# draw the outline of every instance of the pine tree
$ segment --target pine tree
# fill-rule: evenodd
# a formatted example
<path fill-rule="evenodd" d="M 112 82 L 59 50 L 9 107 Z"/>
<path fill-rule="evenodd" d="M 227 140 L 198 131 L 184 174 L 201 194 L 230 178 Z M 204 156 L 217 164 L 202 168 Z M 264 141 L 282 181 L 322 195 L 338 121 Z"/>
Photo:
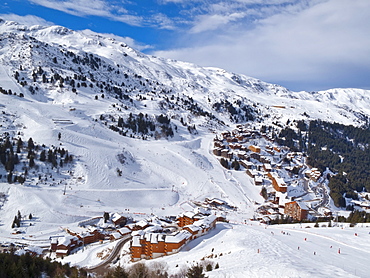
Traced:
<path fill-rule="evenodd" d="M 17 148 L 16 152 L 19 153 L 21 152 L 21 148 L 23 147 L 23 142 L 21 138 L 18 138 L 17 144 Z"/>
<path fill-rule="evenodd" d="M 193 267 L 189 268 L 186 274 L 186 277 L 191 278 L 206 278 L 205 274 L 203 272 L 203 267 L 199 265 L 194 265 Z"/>
<path fill-rule="evenodd" d="M 13 173 L 11 172 L 9 172 L 7 176 L 7 179 L 8 183 L 12 183 L 13 179 L 12 181 L 13 177 Z"/>
<path fill-rule="evenodd" d="M 106 222 L 108 221 L 110 217 L 109 218 L 109 213 L 108 212 L 104 212 L 103 219 L 104 217 L 104 223 L 108 223 Z"/>
<path fill-rule="evenodd" d="M 35 166 L 35 163 L 34 158 L 32 155 L 29 159 L 29 167 L 31 168 Z"/>
<path fill-rule="evenodd" d="M 29 215 L 29 219 L 30 221 L 33 217 L 31 213 Z"/>
<path fill-rule="evenodd" d="M 28 149 L 30 150 L 34 149 L 35 146 L 32 138 L 29 138 L 28 143 Z"/>
<path fill-rule="evenodd" d="M 44 150 L 42 150 L 40 154 L 40 159 L 39 157 L 40 161 L 44 162 L 45 160 L 46 162 L 46 151 Z"/>

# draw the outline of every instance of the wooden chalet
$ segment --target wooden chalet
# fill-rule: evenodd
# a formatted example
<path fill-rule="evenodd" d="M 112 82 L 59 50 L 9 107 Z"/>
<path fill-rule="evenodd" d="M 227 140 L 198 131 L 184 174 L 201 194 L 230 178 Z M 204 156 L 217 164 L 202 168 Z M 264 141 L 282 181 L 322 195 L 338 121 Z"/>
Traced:
<path fill-rule="evenodd" d="M 133 237 L 130 248 L 131 260 L 135 262 L 142 259 L 152 259 L 167 255 L 170 255 L 180 251 L 183 246 L 189 241 L 191 237 L 191 233 L 185 230 L 183 230 L 172 235 L 169 235 L 157 233 L 145 233 L 141 235 L 137 235 Z"/>
<path fill-rule="evenodd" d="M 256 153 L 260 153 L 261 152 L 261 148 L 257 146 L 253 145 L 252 145 L 248 147 L 249 150 Z"/>
<path fill-rule="evenodd" d="M 120 226 L 121 227 L 125 226 L 127 222 L 127 218 L 126 217 L 121 215 L 118 213 L 113 213 L 110 218 L 111 218 L 112 223 L 116 226 Z"/>
<path fill-rule="evenodd" d="M 133 262 L 143 259 L 154 259 L 162 256 L 169 255 L 179 252 L 183 246 L 191 240 L 203 235 L 207 233 L 215 227 L 217 218 L 215 215 L 203 216 L 199 219 L 195 220 L 197 215 L 193 214 L 185 216 L 186 218 L 194 220 L 193 224 L 186 225 L 179 231 L 173 234 L 167 234 L 141 231 L 134 235 L 130 245 L 131 259 Z M 184 218 L 183 214 L 179 219 Z"/>
<path fill-rule="evenodd" d="M 217 218 L 215 215 L 211 215 L 209 216 L 204 218 L 198 221 L 197 221 L 190 225 L 185 226 L 184 229 L 185 230 L 189 231 L 191 234 L 191 240 L 192 240 L 203 235 L 207 233 L 212 229 L 214 228 L 216 224 Z"/>
<path fill-rule="evenodd" d="M 258 186 L 262 185 L 263 183 L 263 178 L 260 176 L 255 176 L 254 181 L 255 185 Z"/>
<path fill-rule="evenodd" d="M 257 153 L 254 152 L 250 154 L 250 157 L 259 161 L 260 161 L 260 155 L 261 154 Z"/>
<path fill-rule="evenodd" d="M 263 166 L 264 171 L 267 172 L 271 172 L 272 171 L 272 167 L 271 164 L 267 163 L 266 162 Z"/>
<path fill-rule="evenodd" d="M 273 187 L 276 191 L 284 193 L 287 192 L 287 186 L 285 182 L 282 178 L 280 178 L 276 172 L 270 172 L 266 175 L 271 179 Z"/>
<path fill-rule="evenodd" d="M 219 148 L 215 148 L 214 150 L 213 148 L 213 154 L 217 156 L 221 156 L 221 150 L 223 149 Z"/>
<path fill-rule="evenodd" d="M 233 153 L 227 149 L 223 149 L 222 151 L 221 149 L 221 156 L 225 158 L 232 159 L 233 157 Z"/>
<path fill-rule="evenodd" d="M 285 204 L 284 213 L 289 216 L 296 220 L 300 221 L 307 218 L 309 210 L 309 209 L 305 203 L 297 201 L 292 201 L 294 202 L 289 202 Z"/>
<path fill-rule="evenodd" d="M 306 177 L 316 182 L 317 182 L 321 175 L 321 173 L 317 168 L 313 168 L 311 169 L 306 171 L 305 174 Z"/>
<path fill-rule="evenodd" d="M 82 241 L 80 241 L 78 237 L 70 235 L 65 235 L 67 236 L 60 237 L 58 238 L 53 238 L 51 244 L 51 251 L 55 251 L 56 255 L 56 256 L 61 257 L 68 256 L 71 252 L 71 251 L 80 246 L 82 246 Z M 56 239 L 57 242 L 55 242 L 55 239 Z"/>
<path fill-rule="evenodd" d="M 244 168 L 248 169 L 252 169 L 254 165 L 252 162 L 243 160 L 239 160 L 239 162 Z"/>

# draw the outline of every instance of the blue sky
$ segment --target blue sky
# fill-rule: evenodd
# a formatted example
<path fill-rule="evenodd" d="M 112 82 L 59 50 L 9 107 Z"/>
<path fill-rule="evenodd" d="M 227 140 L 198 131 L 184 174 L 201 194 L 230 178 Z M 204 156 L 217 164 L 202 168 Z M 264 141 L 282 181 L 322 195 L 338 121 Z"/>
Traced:
<path fill-rule="evenodd" d="M 96 32 L 112 34 L 124 37 L 128 45 L 148 54 L 196 63 L 202 66 L 212 66 L 258 78 L 265 81 L 282 85 L 292 90 L 322 90 L 331 88 L 348 87 L 370 89 L 370 0 L 137 0 L 16 0 L 6 1 L 0 5 L 0 17 L 7 20 L 14 20 L 25 24 L 60 25 L 76 30 L 90 29 Z"/>

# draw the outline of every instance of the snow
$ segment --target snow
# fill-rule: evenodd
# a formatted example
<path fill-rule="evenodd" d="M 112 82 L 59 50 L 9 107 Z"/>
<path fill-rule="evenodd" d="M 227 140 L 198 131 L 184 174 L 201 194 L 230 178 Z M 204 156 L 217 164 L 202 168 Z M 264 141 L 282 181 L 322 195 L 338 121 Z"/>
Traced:
<path fill-rule="evenodd" d="M 260 109 L 262 115 L 268 115 L 262 124 L 285 123 L 289 119 L 307 119 L 306 113 L 313 119 L 320 119 L 349 124 L 360 125 L 364 123 L 359 114 L 369 115 L 370 91 L 351 89 L 337 89 L 321 92 L 296 92 L 249 77 L 238 75 L 214 68 L 203 68 L 187 63 L 146 56 L 115 40 L 87 32 L 75 32 L 62 27 L 28 27 L 0 22 L 0 34 L 15 32 L 17 40 L 13 43 L 0 42 L 0 86 L 24 94 L 25 98 L 0 94 L 0 110 L 4 112 L 0 132 L 9 132 L 14 136 L 21 136 L 24 142 L 32 137 L 36 144 L 66 148 L 74 157 L 74 164 L 58 172 L 53 171 L 45 164 L 39 164 L 39 172 L 52 174 L 54 180 L 39 181 L 37 173 L 23 185 L 7 183 L 4 177 L 0 179 L 0 192 L 6 193 L 7 199 L 1 207 L 0 241 L 5 243 L 16 242 L 46 248 L 56 236 L 63 236 L 64 227 L 75 227 L 82 221 L 101 216 L 107 211 L 141 220 L 138 225 L 146 226 L 145 218 L 154 214 L 159 216 L 178 215 L 194 209 L 193 201 L 203 201 L 207 198 L 237 206 L 237 211 L 224 211 L 231 224 L 218 223 L 209 233 L 188 243 L 179 253 L 155 260 L 167 262 L 173 272 L 185 262 L 189 265 L 213 254 L 209 260 L 220 263 L 220 269 L 207 273 L 211 277 L 366 277 L 369 252 L 370 227 L 361 227 L 305 228 L 298 225 L 267 226 L 245 220 L 253 218 L 257 203 L 264 203 L 260 189 L 244 171 L 233 171 L 223 168 L 212 152 L 214 136 L 225 129 L 230 130 L 234 127 L 226 113 L 213 111 L 211 104 L 222 99 L 231 101 L 241 100 Z M 193 115 L 185 110 L 166 110 L 159 107 L 159 93 L 154 96 L 155 101 L 136 102 L 126 111 L 121 112 L 111 106 L 119 101 L 109 95 L 94 101 L 94 96 L 101 92 L 88 88 L 80 88 L 77 95 L 67 88 L 57 88 L 50 85 L 40 85 L 40 92 L 34 95 L 15 81 L 13 73 L 21 63 L 33 70 L 40 64 L 45 68 L 52 67 L 50 60 L 45 60 L 48 55 L 57 56 L 59 61 L 64 59 L 59 49 L 80 53 L 84 51 L 98 55 L 109 65 L 117 69 L 116 64 L 120 64 L 120 70 L 159 82 L 159 89 L 172 89 L 176 96 L 189 96 L 206 111 L 214 113 L 225 125 L 211 124 L 203 117 Z M 130 113 L 156 115 L 167 113 L 179 129 L 173 138 L 143 140 L 122 136 L 108 129 L 102 122 L 95 121 L 101 114 L 126 115 Z M 82 266 L 93 266 L 103 261 L 97 254 L 107 254 L 116 243 L 105 242 L 87 245 L 59 261 Z M 32 213 L 33 220 L 23 220 L 19 230 L 23 233 L 14 235 L 11 225 L 18 209 L 24 217 Z M 31 55 L 27 40 L 21 35 L 33 36 L 45 53 Z M 106 70 L 93 72 L 97 78 L 123 81 Z M 197 126 L 198 134 L 190 134 L 180 122 L 180 117 Z M 176 236 L 166 237 L 166 241 L 177 242 L 189 237 L 189 232 L 181 232 Z M 58 70 L 75 73 L 60 62 Z M 128 264 L 127 254 L 121 261 L 123 265 Z M 128 158 L 123 164 L 118 158 L 122 156 Z M 117 175 L 117 169 L 122 170 L 122 176 Z M 86 73 L 91 69 L 81 66 Z M 135 245 L 139 237 L 133 237 Z M 140 94 L 135 90 L 131 95 Z M 40 42 L 49 44 L 48 48 Z M 282 230 L 290 234 L 281 234 Z"/>
<path fill-rule="evenodd" d="M 346 227 L 333 227 L 307 228 L 296 225 L 280 225 L 269 226 L 248 222 L 248 224 L 217 224 L 215 229 L 208 234 L 192 241 L 185 246 L 179 253 L 163 258 L 155 259 L 168 263 L 170 271 L 174 273 L 183 265 L 190 266 L 204 259 L 214 264 L 218 263 L 221 268 L 206 273 L 210 277 L 336 277 L 367 277 L 367 259 L 369 252 L 370 226 L 352 228 Z M 340 254 L 337 253 L 340 248 Z"/>

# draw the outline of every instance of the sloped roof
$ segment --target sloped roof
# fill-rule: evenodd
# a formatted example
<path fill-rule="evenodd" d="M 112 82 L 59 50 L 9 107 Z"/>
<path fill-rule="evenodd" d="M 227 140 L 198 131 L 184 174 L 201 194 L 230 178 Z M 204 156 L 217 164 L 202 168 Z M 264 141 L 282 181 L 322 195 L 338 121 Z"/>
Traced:
<path fill-rule="evenodd" d="M 165 239 L 165 242 L 168 243 L 179 243 L 185 239 L 185 240 L 191 237 L 191 233 L 185 230 L 183 230 L 178 233 L 174 235 L 167 235 Z"/>

